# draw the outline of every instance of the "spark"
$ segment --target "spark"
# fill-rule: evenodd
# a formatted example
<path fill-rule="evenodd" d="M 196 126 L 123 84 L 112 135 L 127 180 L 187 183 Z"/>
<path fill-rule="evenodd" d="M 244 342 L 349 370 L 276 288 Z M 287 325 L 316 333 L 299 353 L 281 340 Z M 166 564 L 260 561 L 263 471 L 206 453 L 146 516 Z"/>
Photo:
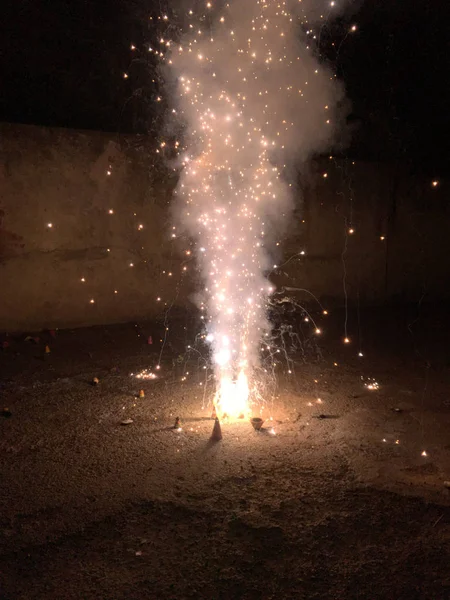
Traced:
<path fill-rule="evenodd" d="M 177 113 L 183 114 L 186 125 L 184 142 L 178 146 L 182 167 L 177 193 L 181 225 L 194 240 L 195 253 L 204 279 L 203 320 L 207 329 L 206 341 L 211 347 L 216 386 L 215 403 L 218 411 L 232 417 L 248 414 L 255 399 L 262 399 L 260 346 L 269 329 L 266 309 L 271 290 L 264 276 L 268 263 L 278 270 L 271 257 L 275 244 L 269 236 L 274 221 L 288 221 L 291 185 L 285 178 L 286 162 L 300 148 L 305 158 L 326 145 L 333 135 L 333 119 L 323 120 L 323 106 L 331 113 L 341 90 L 325 66 L 319 63 L 308 50 L 308 42 L 289 10 L 287 0 L 269 0 L 245 3 L 235 0 L 226 4 L 226 15 L 214 16 L 211 2 L 204 3 L 198 18 L 189 10 L 189 25 L 176 45 L 161 37 L 160 43 L 170 49 L 165 55 L 178 80 Z M 277 364 L 271 355 L 271 370 L 275 369 Z M 207 19 L 209 34 L 202 30 Z M 314 333 L 322 334 L 317 326 Z"/>
<path fill-rule="evenodd" d="M 377 390 L 380 388 L 380 385 L 376 380 L 372 379 L 369 378 L 369 379 L 368 383 L 364 384 L 367 389 L 372 391 Z"/>
<path fill-rule="evenodd" d="M 135 374 L 133 373 L 130 374 L 131 377 L 135 377 L 136 379 L 145 380 L 153 380 L 157 378 L 157 375 L 154 373 L 149 369 L 145 369 Z"/>

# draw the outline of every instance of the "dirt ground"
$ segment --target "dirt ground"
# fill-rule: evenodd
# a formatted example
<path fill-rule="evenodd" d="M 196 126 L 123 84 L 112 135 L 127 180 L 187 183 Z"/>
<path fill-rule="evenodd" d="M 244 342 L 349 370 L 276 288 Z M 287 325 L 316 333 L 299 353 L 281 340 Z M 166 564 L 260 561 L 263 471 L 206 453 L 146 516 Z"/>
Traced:
<path fill-rule="evenodd" d="M 163 330 L 162 324 L 134 324 L 38 334 L 38 343 L 10 336 L 1 355 L 1 407 L 10 409 L 0 417 L 0 596 L 1 600 L 107 599 L 116 600 L 169 599 L 335 599 L 442 600 L 450 598 L 450 448 L 450 378 L 449 321 L 444 311 L 432 308 L 416 317 L 414 311 L 365 312 L 349 320 L 350 344 L 342 344 L 342 313 L 330 314 L 320 341 L 320 356 L 311 350 L 295 355 L 295 372 L 289 376 L 281 363 L 277 368 L 277 397 L 264 408 L 265 428 L 257 434 L 247 421 L 222 424 L 223 441 L 211 443 L 210 395 L 200 354 L 185 351 L 197 326 L 189 320 L 180 319 L 171 327 L 156 380 L 139 380 L 129 374 L 157 365 Z M 171 429 L 176 415 L 182 419 L 182 432 Z M 364 357 L 358 356 L 361 332 Z"/>

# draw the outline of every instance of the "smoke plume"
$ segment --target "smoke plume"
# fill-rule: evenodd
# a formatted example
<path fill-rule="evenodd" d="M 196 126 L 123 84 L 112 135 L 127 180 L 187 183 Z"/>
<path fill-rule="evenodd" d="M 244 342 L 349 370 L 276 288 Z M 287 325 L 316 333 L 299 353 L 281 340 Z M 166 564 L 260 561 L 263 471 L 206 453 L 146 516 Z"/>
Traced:
<path fill-rule="evenodd" d="M 261 340 L 267 330 L 266 303 L 272 289 L 263 274 L 271 267 L 275 235 L 287 221 L 292 201 L 289 173 L 294 164 L 298 169 L 314 154 L 329 148 L 333 143 L 340 125 L 338 106 L 344 96 L 344 89 L 329 69 L 315 55 L 315 39 L 323 22 L 333 9 L 330 2 L 267 0 L 231 0 L 218 7 L 212 1 L 204 3 L 199 11 L 185 10 L 187 21 L 186 32 L 172 50 L 169 62 L 178 82 L 178 113 L 186 125 L 181 159 L 183 166 L 177 191 L 176 210 L 180 223 L 196 242 L 197 256 L 205 284 L 200 307 L 204 312 L 215 368 L 218 404 L 222 412 L 237 415 L 248 411 L 249 405 L 258 395 Z"/>

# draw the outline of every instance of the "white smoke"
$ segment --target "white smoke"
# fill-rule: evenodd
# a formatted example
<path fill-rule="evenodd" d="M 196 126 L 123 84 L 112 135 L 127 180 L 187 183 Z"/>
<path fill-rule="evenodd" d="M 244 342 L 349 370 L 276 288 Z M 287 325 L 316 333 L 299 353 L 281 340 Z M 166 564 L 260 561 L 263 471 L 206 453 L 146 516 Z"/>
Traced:
<path fill-rule="evenodd" d="M 184 165 L 177 190 L 177 211 L 182 224 L 197 243 L 197 255 L 205 283 L 204 298 L 201 308 L 205 311 L 209 340 L 212 344 L 219 405 L 223 412 L 236 414 L 246 412 L 248 399 L 256 394 L 261 338 L 267 329 L 266 302 L 271 289 L 263 274 L 270 266 L 274 237 L 273 232 L 287 221 L 292 200 L 290 184 L 286 177 L 289 166 L 302 164 L 315 153 L 325 150 L 333 143 L 337 129 L 337 107 L 344 96 L 343 88 L 336 80 L 333 74 L 314 54 L 315 23 L 320 17 L 319 3 L 331 11 L 330 3 L 299 2 L 293 10 L 292 3 L 282 0 L 233 0 L 217 8 L 207 1 L 198 15 L 188 12 L 187 32 L 173 49 L 170 58 L 171 66 L 178 79 L 178 108 L 186 125 L 184 148 L 181 157 Z"/>

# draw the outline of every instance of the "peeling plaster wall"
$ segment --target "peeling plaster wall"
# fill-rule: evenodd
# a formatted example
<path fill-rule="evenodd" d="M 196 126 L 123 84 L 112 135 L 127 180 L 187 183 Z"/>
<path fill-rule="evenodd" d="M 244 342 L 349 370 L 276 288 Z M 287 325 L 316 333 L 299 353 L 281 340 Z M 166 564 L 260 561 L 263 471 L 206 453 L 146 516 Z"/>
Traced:
<path fill-rule="evenodd" d="M 157 181 L 150 163 L 151 154 L 140 139 L 99 133 L 6 124 L 0 124 L 0 331 L 18 331 L 108 323 L 159 317 L 166 306 L 183 309 L 190 307 L 193 292 L 200 284 L 191 262 L 186 262 L 187 240 L 171 240 L 169 206 L 174 181 Z M 270 276 L 278 286 L 307 289 L 324 300 L 342 304 L 346 292 L 350 303 L 377 304 L 393 301 L 417 302 L 425 292 L 427 300 L 450 298 L 449 258 L 450 250 L 448 194 L 444 181 L 435 189 L 429 182 L 394 166 L 325 159 L 312 163 L 296 194 L 296 205 L 287 234 L 280 241 L 280 255 L 276 260 L 281 267 Z M 354 234 L 345 235 L 352 226 Z"/>

